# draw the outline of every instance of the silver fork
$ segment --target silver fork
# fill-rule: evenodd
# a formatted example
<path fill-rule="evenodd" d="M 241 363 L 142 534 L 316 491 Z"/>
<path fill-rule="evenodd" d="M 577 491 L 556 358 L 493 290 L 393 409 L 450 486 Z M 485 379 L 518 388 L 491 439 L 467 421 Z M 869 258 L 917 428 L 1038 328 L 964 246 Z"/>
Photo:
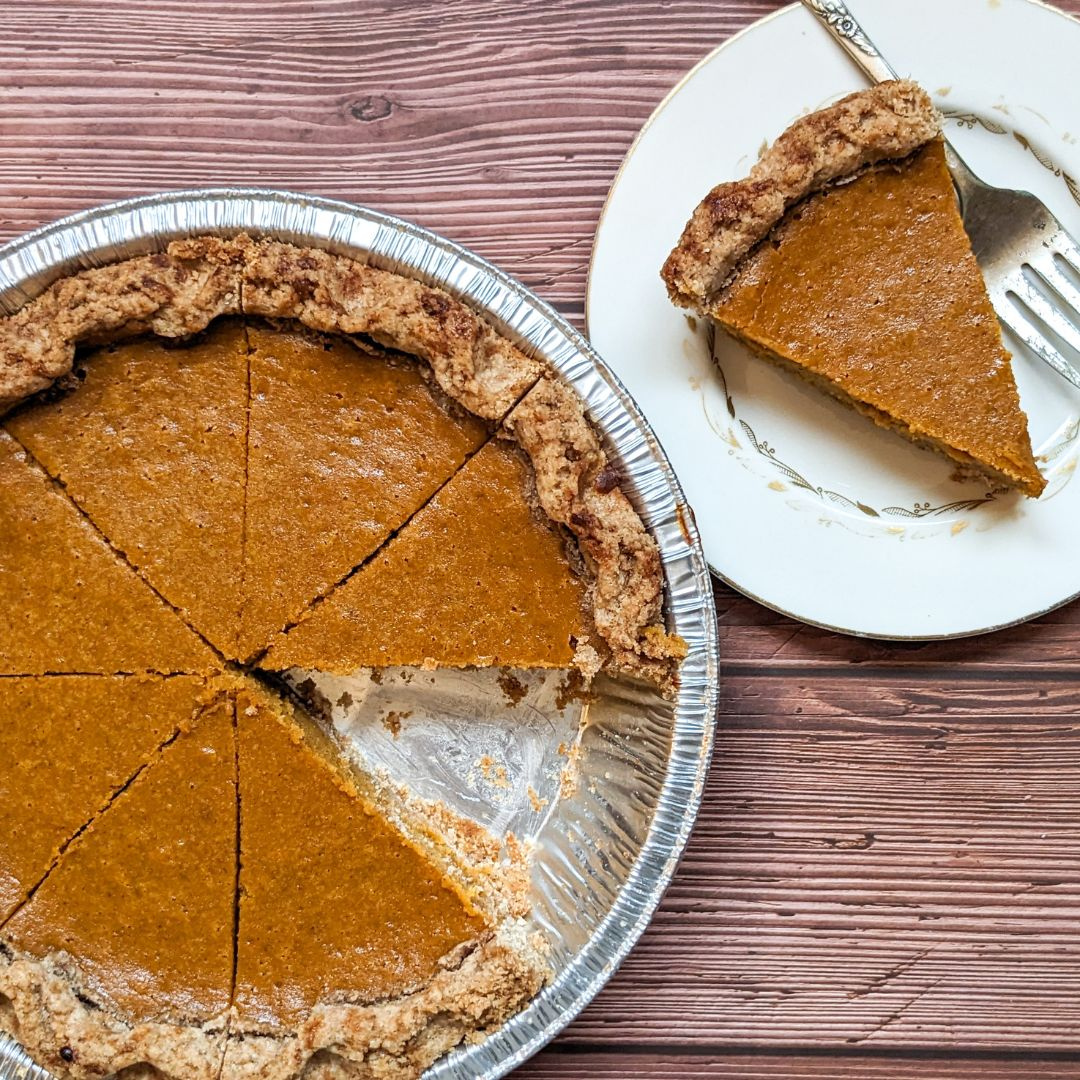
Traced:
<path fill-rule="evenodd" d="M 946 139 L 946 158 L 957 190 L 962 217 L 996 314 L 1034 353 L 1077 388 L 1080 383 L 1080 246 L 1038 198 L 1029 192 L 993 187 L 976 176 Z M 874 83 L 899 78 L 842 0 L 801 0 Z"/>

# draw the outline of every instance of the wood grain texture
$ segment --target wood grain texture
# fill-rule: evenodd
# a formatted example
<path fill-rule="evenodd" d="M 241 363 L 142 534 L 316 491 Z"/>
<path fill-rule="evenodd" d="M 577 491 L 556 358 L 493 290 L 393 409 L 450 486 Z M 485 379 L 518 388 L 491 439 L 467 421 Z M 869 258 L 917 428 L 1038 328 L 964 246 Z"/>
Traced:
<path fill-rule="evenodd" d="M 884 1080 L 1080 1076 L 1080 604 L 980 639 L 912 645 L 853 640 L 798 624 L 717 585 L 716 594 L 726 675 L 717 751 L 699 823 L 672 888 L 650 930 L 610 985 L 554 1045 L 519 1071 L 523 1080 L 858 1077 Z M 0 240 L 101 201 L 172 188 L 233 183 L 288 187 L 367 204 L 428 225 L 491 258 L 582 324 L 586 271 L 596 222 L 612 178 L 642 121 L 688 68 L 730 34 L 779 6 L 770 0 L 298 0 L 15 0 L 5 5 L 0 47 Z"/>
<path fill-rule="evenodd" d="M 979 637 L 927 642 L 893 642 L 854 638 L 808 626 L 762 606 L 714 580 L 722 653 L 725 663 L 736 670 L 798 671 L 805 668 L 827 666 L 851 670 L 867 664 L 898 668 L 919 668 L 945 679 L 958 665 L 1007 678 L 1014 676 L 1019 666 L 1030 676 L 1037 672 L 1061 678 L 1080 677 L 1080 604 L 1071 603 L 1033 621 Z"/>
<path fill-rule="evenodd" d="M 1070 684 L 1005 684 L 970 677 L 941 682 L 877 672 L 870 681 L 844 674 L 813 677 L 729 676 L 706 803 L 676 881 L 651 928 L 596 1004 L 567 1033 L 574 1042 L 847 1047 L 1073 1047 L 1080 996 L 1080 722 L 1080 689 Z"/>
<path fill-rule="evenodd" d="M 1058 1058 L 1026 1054 L 998 1059 L 948 1054 L 871 1056 L 847 1052 L 813 1055 L 797 1052 L 781 1054 L 725 1047 L 703 1048 L 693 1055 L 675 1050 L 637 1054 L 592 1052 L 567 1042 L 552 1048 L 513 1074 L 516 1080 L 565 1080 L 571 1076 L 596 1080 L 624 1080 L 628 1077 L 648 1077 L 654 1080 L 703 1080 L 716 1077 L 744 1080 L 834 1080 L 839 1076 L 856 1077 L 862 1080 L 967 1080 L 976 1075 L 982 1080 L 1014 1080 L 1020 1076 L 1041 1080 L 1074 1080 L 1078 1074 L 1078 1060 L 1070 1055 Z"/>
<path fill-rule="evenodd" d="M 633 136 L 671 84 L 728 34 L 777 6 L 769 0 L 592 3 L 587 0 L 395 2 L 244 0 L 228 4 L 119 0 L 115 3 L 19 0 L 5 10 L 5 32 L 0 38 L 0 240 L 85 206 L 136 193 L 213 184 L 253 184 L 290 188 L 354 201 L 415 219 L 494 259 L 580 322 L 591 239 L 608 186 Z"/>

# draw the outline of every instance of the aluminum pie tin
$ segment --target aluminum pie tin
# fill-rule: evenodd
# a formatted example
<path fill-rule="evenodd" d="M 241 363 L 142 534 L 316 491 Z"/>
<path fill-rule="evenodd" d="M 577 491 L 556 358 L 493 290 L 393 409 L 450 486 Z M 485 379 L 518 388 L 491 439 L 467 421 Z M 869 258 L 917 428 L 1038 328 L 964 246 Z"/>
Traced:
<path fill-rule="evenodd" d="M 468 303 L 527 353 L 545 360 L 578 393 L 624 479 L 624 488 L 658 543 L 662 561 L 669 626 L 688 643 L 678 695 L 671 703 L 639 691 L 616 691 L 586 726 L 579 784 L 559 802 L 537 840 L 538 921 L 555 940 L 551 960 L 554 978 L 529 1005 L 480 1043 L 457 1048 L 429 1069 L 424 1080 L 495 1080 L 517 1067 L 569 1024 L 607 982 L 647 926 L 673 874 L 696 817 L 711 756 L 719 689 L 717 626 L 710 578 L 692 513 L 661 446 L 632 398 L 587 341 L 556 311 L 496 267 L 458 245 L 406 221 L 342 202 L 275 190 L 228 188 L 165 193 L 117 202 L 73 215 L 0 247 L 0 313 L 12 313 L 60 277 L 82 269 L 164 249 L 170 240 L 201 234 L 232 235 L 242 232 L 324 249 L 439 286 Z M 0 1036 L 0 1080 L 40 1080 L 47 1077 L 12 1040 Z"/>

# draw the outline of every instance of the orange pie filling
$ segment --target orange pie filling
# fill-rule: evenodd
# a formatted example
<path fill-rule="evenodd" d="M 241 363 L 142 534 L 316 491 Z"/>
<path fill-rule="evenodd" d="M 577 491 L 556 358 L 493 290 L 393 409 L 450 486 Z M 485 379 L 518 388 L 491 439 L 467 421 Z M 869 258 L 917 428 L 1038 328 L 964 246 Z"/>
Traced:
<path fill-rule="evenodd" d="M 239 727 L 241 751 L 241 890 L 235 1003 L 241 1031 L 295 1031 L 318 1003 L 333 1000 L 371 1004 L 424 986 L 446 956 L 488 929 L 486 919 L 358 791 L 354 777 L 318 747 L 319 738 L 310 724 L 254 697 L 241 698 Z"/>
<path fill-rule="evenodd" d="M 0 937 L 10 962 L 0 967 L 0 996 L 19 1019 L 14 1035 L 31 1043 L 50 1069 L 102 1076 L 145 1062 L 170 1076 L 214 1077 L 220 1065 L 232 983 L 236 860 L 236 759 L 232 705 L 223 701 L 210 706 L 156 754 L 100 815 L 70 841 L 53 870 L 2 927 Z M 81 1021 L 73 1021 L 85 1000 L 94 1004 Z"/>

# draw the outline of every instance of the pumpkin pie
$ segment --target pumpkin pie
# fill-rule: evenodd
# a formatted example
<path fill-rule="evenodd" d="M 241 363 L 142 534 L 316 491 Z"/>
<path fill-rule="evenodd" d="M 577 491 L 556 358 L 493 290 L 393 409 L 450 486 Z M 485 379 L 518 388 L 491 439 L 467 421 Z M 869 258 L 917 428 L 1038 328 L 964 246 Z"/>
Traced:
<path fill-rule="evenodd" d="M 89 673 L 202 671 L 219 665 L 214 653 L 141 579 L 9 435 L 0 430 L 0 675 L 28 675 L 48 672 Z"/>
<path fill-rule="evenodd" d="M 788 369 L 885 428 L 948 456 L 965 471 L 1036 498 L 1046 486 L 1036 464 L 1009 357 L 959 213 L 936 114 L 926 93 L 909 81 L 885 82 L 798 120 L 765 152 L 747 179 L 718 185 L 699 204 L 661 272 L 673 302 L 705 315 L 756 354 Z"/>
<path fill-rule="evenodd" d="M 273 635 L 298 619 L 315 598 L 325 595 L 376 549 L 444 484 L 488 436 L 487 426 L 430 386 L 430 374 L 412 358 L 360 349 L 344 339 L 255 325 L 249 325 L 250 389 L 243 625 L 240 655 L 249 655 L 266 646 Z"/>
<path fill-rule="evenodd" d="M 464 304 L 433 286 L 322 251 L 241 236 L 176 241 L 165 252 L 63 278 L 0 324 L 0 480 L 13 497 L 0 507 L 0 568 L 14 551 L 15 574 L 0 573 L 0 616 L 34 632 L 2 661 L 16 674 L 98 671 L 94 684 L 48 673 L 15 712 L 46 719 L 15 757 L 22 800 L 57 776 L 44 806 L 66 780 L 39 767 L 47 746 L 85 738 L 112 713 L 93 711 L 92 694 L 107 695 L 127 719 L 74 755 L 71 807 L 57 809 L 11 889 L 16 911 L 0 929 L 0 1025 L 59 1075 L 76 1078 L 149 1067 L 166 1077 L 415 1076 L 456 1043 L 496 1026 L 523 1006 L 545 978 L 542 950 L 527 922 L 528 875 L 516 851 L 439 806 L 415 806 L 391 785 L 364 773 L 314 720 L 272 690 L 286 665 L 338 672 L 382 664 L 602 668 L 672 689 L 685 645 L 664 629 L 659 553 L 572 391 Z M 60 732 L 65 701 L 82 729 Z M 177 720 L 186 703 L 202 710 L 191 724 Z M 187 672 L 165 680 L 119 672 Z"/>
<path fill-rule="evenodd" d="M 67 847 L 54 870 L 0 929 L 0 1000 L 7 999 L 4 1023 L 41 1063 L 58 1073 L 83 1079 L 114 1074 L 133 1066 L 148 1067 L 167 1077 L 214 1080 L 220 1068 L 232 985 L 237 816 L 233 702 L 223 699 L 209 708 L 158 755 Z"/>
<path fill-rule="evenodd" d="M 240 782 L 240 894 L 234 1014 L 223 1076 L 289 1077 L 303 1075 L 314 1057 L 328 1075 L 414 1076 L 469 1032 L 500 1022 L 533 994 L 542 982 L 543 966 L 519 919 L 503 919 L 502 927 L 421 848 L 381 814 L 319 728 L 281 702 L 247 690 L 238 699 Z"/>
<path fill-rule="evenodd" d="M 247 394 L 247 350 L 243 326 L 225 321 L 185 348 L 170 347 L 160 339 L 144 338 L 99 348 L 83 358 L 76 387 L 69 393 L 29 405 L 7 421 L 7 430 L 27 448 L 136 570 L 225 656 L 235 657 L 241 585 Z"/>
<path fill-rule="evenodd" d="M 18 822 L 18 828 L 5 830 L 0 839 L 0 923 L 7 919 L 47 875 L 73 836 L 97 815 L 197 711 L 204 680 L 194 677 L 145 677 L 74 675 L 61 678 L 0 678 L 0 801 L 9 822 Z"/>

